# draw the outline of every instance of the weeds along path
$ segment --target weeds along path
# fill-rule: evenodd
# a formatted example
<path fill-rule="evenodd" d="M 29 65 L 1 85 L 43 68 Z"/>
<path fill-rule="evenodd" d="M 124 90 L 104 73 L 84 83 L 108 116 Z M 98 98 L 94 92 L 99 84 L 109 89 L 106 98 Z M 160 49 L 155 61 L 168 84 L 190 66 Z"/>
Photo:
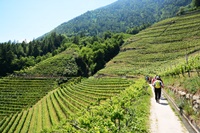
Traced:
<path fill-rule="evenodd" d="M 168 103 L 167 99 L 163 97 L 163 94 L 161 97 L 160 103 L 158 103 L 155 101 L 153 88 L 151 85 L 151 87 L 153 94 L 152 98 L 151 99 L 150 123 L 150 128 L 151 126 L 150 132 L 153 133 L 189 133 L 182 123 L 178 117 L 172 109 Z"/>

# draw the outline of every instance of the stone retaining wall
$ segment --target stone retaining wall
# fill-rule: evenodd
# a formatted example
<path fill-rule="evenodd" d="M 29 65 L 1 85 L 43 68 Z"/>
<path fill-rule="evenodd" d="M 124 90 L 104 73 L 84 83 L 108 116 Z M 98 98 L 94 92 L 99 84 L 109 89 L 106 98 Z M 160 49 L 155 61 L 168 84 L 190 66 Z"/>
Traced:
<path fill-rule="evenodd" d="M 197 113 L 199 113 L 200 111 L 200 95 L 196 95 L 189 93 L 187 93 L 174 87 L 170 86 L 168 86 L 169 89 L 177 95 L 181 97 L 182 98 L 187 99 L 185 100 L 191 101 L 192 106 L 194 111 Z"/>

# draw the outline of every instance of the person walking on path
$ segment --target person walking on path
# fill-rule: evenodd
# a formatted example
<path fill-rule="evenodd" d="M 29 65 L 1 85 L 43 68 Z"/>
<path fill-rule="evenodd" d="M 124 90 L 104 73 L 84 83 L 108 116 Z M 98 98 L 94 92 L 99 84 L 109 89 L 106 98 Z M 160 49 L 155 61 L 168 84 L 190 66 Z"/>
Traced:
<path fill-rule="evenodd" d="M 160 104 L 157 104 L 155 101 L 155 96 L 153 95 L 151 98 L 151 102 L 150 119 L 150 133 L 190 133 L 186 128 L 179 118 L 178 116 L 171 107 L 168 102 L 167 97 L 166 99 L 164 95 L 161 96 L 164 98 L 160 99 Z M 153 93 L 154 94 L 154 88 L 151 84 L 150 86 Z"/>
<path fill-rule="evenodd" d="M 153 83 L 154 90 L 155 94 L 155 99 L 158 104 L 160 102 L 161 94 L 161 90 L 164 86 L 162 81 L 159 76 L 156 76 L 156 79 Z"/>

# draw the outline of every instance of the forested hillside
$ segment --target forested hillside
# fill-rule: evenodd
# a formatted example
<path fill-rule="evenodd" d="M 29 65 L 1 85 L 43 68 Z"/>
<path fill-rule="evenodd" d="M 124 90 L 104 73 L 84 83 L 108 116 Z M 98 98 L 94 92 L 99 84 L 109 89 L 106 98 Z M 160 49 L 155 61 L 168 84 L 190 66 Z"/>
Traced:
<path fill-rule="evenodd" d="M 114 57 L 119 52 L 120 48 L 124 41 L 125 34 L 114 34 L 110 32 L 106 32 L 102 37 L 94 36 L 79 36 L 67 37 L 63 35 L 57 34 L 54 32 L 44 38 L 40 40 L 34 40 L 28 43 L 24 42 L 20 43 L 14 43 L 9 42 L 0 44 L 0 76 L 11 74 L 15 71 L 15 75 L 22 76 L 33 76 L 48 77 L 52 76 L 56 77 L 61 76 L 69 77 L 74 76 L 88 76 L 93 74 L 103 67 L 105 63 Z"/>
<path fill-rule="evenodd" d="M 91 11 L 89 11 L 67 22 L 65 22 L 59 26 L 54 29 L 53 32 L 69 35 L 85 34 L 86 35 L 97 35 L 101 34 L 106 31 L 117 32 L 125 32 L 127 29 L 132 28 L 143 25 L 148 25 L 160 20 L 174 16 L 178 11 L 181 6 L 185 6 L 189 4 L 192 0 L 175 0 L 177 1 L 171 0 L 118 0 L 118 1 L 110 5 Z"/>
<path fill-rule="evenodd" d="M 17 70 L 20 70 L 30 66 L 33 66 L 41 61 L 46 59 L 54 55 L 58 52 L 63 50 L 64 48 L 65 47 L 61 47 L 63 43 L 65 37 L 63 35 L 59 35 L 55 33 L 51 33 L 51 34 L 47 36 L 41 40 L 34 40 L 28 43 L 25 41 L 21 42 L 23 43 L 14 42 L 8 41 L 10 42 L 0 43 L 0 77 L 3 76 L 7 76 L 5 75 L 10 74 Z M 60 47 L 59 49 L 57 48 Z"/>

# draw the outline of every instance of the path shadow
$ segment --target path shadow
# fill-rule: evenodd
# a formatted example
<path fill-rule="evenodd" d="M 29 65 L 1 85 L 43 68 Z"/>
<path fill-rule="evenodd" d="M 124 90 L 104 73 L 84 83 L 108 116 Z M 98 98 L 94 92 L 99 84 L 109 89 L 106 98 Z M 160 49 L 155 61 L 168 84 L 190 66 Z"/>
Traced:
<path fill-rule="evenodd" d="M 165 105 L 170 105 L 168 103 L 164 103 L 160 102 L 159 104 L 167 106 Z"/>
<path fill-rule="evenodd" d="M 161 97 L 161 100 L 167 100 L 167 98 Z"/>

